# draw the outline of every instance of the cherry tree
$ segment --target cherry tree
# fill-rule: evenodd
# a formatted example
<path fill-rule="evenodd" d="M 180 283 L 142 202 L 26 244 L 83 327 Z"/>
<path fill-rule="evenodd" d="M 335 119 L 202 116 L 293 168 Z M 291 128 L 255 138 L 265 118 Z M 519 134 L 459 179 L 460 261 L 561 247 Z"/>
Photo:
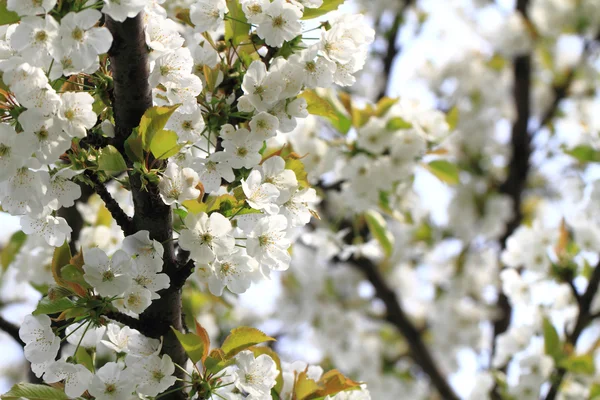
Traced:
<path fill-rule="evenodd" d="M 25 292 L 39 300 L 17 325 L 0 316 L 0 329 L 21 345 L 30 371 L 1 398 L 56 399 L 391 399 L 596 399 L 600 394 L 597 382 L 600 229 L 596 210 L 598 146 L 597 98 L 600 10 L 594 1 L 520 0 L 514 2 L 360 1 L 342 6 L 343 0 L 9 0 L 0 4 L 0 69 L 2 73 L 0 137 L 0 202 L 3 211 L 19 219 L 21 230 L 12 235 L 2 250 L 1 301 L 22 302 Z M 395 87 L 398 63 L 427 99 L 412 99 L 408 89 Z M 264 312 L 251 303 L 264 297 L 273 304 Z"/>

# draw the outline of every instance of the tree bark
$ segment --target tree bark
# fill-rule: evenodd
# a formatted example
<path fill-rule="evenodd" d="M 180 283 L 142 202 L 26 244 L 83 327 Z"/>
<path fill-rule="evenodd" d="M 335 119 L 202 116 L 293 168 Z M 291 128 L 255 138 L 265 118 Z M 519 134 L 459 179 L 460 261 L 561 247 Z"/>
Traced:
<path fill-rule="evenodd" d="M 138 126 L 145 111 L 152 106 L 151 89 L 148 82 L 149 72 L 148 53 L 144 35 L 143 12 L 134 17 L 127 19 L 123 22 L 117 22 L 107 16 L 106 25 L 113 36 L 113 44 L 109 51 L 110 65 L 114 82 L 113 102 L 115 122 L 115 146 L 125 158 L 128 164 L 132 164 L 124 152 L 124 143 L 134 128 Z M 148 230 L 151 238 L 162 243 L 164 247 L 163 272 L 173 278 L 178 272 L 178 265 L 175 258 L 172 240 L 172 214 L 169 206 L 165 205 L 159 197 L 156 185 L 150 184 L 142 191 L 140 178 L 138 174 L 130 172 L 129 175 L 134 206 L 133 226 L 135 231 Z M 140 325 L 142 333 L 149 337 L 158 338 L 163 337 L 162 353 L 169 355 L 174 363 L 184 366 L 187 359 L 186 354 L 171 329 L 183 330 L 181 314 L 181 288 L 170 288 L 159 292 L 161 298 L 153 302 L 140 317 Z M 164 400 L 186 399 L 187 395 L 181 390 L 160 397 Z M 183 379 L 183 371 L 176 369 L 176 376 Z M 180 380 L 176 385 L 182 385 Z"/>

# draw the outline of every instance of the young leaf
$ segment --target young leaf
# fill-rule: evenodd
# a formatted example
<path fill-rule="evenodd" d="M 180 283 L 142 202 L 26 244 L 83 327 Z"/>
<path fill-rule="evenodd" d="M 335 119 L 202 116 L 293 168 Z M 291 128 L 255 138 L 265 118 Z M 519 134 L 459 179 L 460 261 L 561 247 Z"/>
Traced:
<path fill-rule="evenodd" d="M 154 135 L 163 130 L 166 124 L 171 116 L 180 105 L 176 105 L 174 106 L 165 106 L 159 107 L 157 106 L 149 108 L 144 114 L 141 119 L 138 132 L 142 142 L 144 150 L 149 151 Z"/>
<path fill-rule="evenodd" d="M 84 273 L 83 269 L 79 268 L 71 264 L 69 264 L 61 268 L 60 273 L 61 279 L 67 282 L 75 283 L 85 288 L 90 288 L 91 286 L 85 281 L 84 277 Z"/>
<path fill-rule="evenodd" d="M 50 314 L 56 314 L 71 308 L 75 306 L 74 302 L 67 297 L 63 297 L 55 300 L 51 300 L 46 296 L 41 299 L 38 304 L 36 308 L 32 313 L 33 315 Z"/>
<path fill-rule="evenodd" d="M 389 120 L 386 125 L 386 130 L 391 131 L 403 130 L 412 128 L 413 124 L 400 117 L 394 117 Z"/>
<path fill-rule="evenodd" d="M 333 121 L 337 121 L 339 118 L 333 106 L 325 99 L 319 96 L 315 91 L 311 90 L 306 90 L 301 93 L 297 96 L 305 99 L 307 103 L 307 109 L 310 114 L 322 116 L 327 118 Z"/>
<path fill-rule="evenodd" d="M 154 135 L 151 143 L 150 144 L 150 150 L 156 159 L 166 159 L 178 153 L 178 152 L 181 147 L 177 143 L 178 136 L 177 136 L 176 132 L 169 130 L 161 130 Z"/>
<path fill-rule="evenodd" d="M 226 18 L 225 23 L 225 41 L 227 42 L 231 41 L 236 46 L 248 39 L 250 27 L 251 26 L 248 22 L 240 4 L 239 0 L 227 0 L 228 16 L 232 18 Z"/>
<path fill-rule="evenodd" d="M 340 5 L 344 3 L 345 0 L 324 0 L 322 5 L 318 8 L 309 8 L 305 7 L 302 18 L 300 19 L 306 20 L 315 18 L 323 15 L 329 12 L 336 10 Z"/>
<path fill-rule="evenodd" d="M 87 368 L 90 372 L 94 373 L 94 364 L 92 356 L 90 354 L 87 349 L 82 346 L 80 346 L 77 350 L 75 357 L 77 361 L 77 363 L 82 365 Z"/>
<path fill-rule="evenodd" d="M 553 358 L 557 362 L 565 356 L 562 350 L 562 346 L 557 331 L 548 318 L 543 318 L 543 329 L 544 345 L 545 353 Z"/>
<path fill-rule="evenodd" d="M 18 14 L 14 12 L 7 9 L 7 0 L 1 0 L 0 3 L 0 25 L 4 25 L 13 24 L 19 22 L 20 18 Z"/>
<path fill-rule="evenodd" d="M 68 287 L 66 283 L 61 277 L 60 272 L 62 267 L 69 264 L 72 255 L 68 244 L 66 240 L 61 246 L 56 248 L 53 255 L 51 268 L 53 276 L 55 281 L 59 286 Z"/>
<path fill-rule="evenodd" d="M 387 228 L 387 225 L 385 219 L 378 212 L 373 210 L 369 210 L 364 214 L 369 230 L 371 234 L 380 244 L 387 258 L 392 255 L 394 242 L 394 238 Z"/>
<path fill-rule="evenodd" d="M 194 364 L 200 361 L 205 359 L 208 352 L 202 339 L 202 338 L 192 333 L 185 334 L 180 332 L 175 328 L 171 327 L 177 338 L 181 344 L 186 353 L 190 358 Z"/>
<path fill-rule="evenodd" d="M 275 339 L 267 335 L 258 329 L 250 327 L 240 327 L 232 330 L 223 343 L 222 349 L 225 354 L 227 359 L 230 359 L 238 353 L 254 345 L 268 341 L 275 341 Z"/>
<path fill-rule="evenodd" d="M 399 99 L 395 98 L 384 97 L 378 101 L 375 107 L 375 116 L 380 117 L 384 116 L 390 109 L 393 105 L 397 103 Z"/>
<path fill-rule="evenodd" d="M 312 379 L 308 378 L 305 370 L 299 373 L 295 383 L 293 391 L 294 395 L 294 399 L 302 400 L 306 400 L 312 398 L 311 396 L 316 394 L 319 390 L 322 390 L 322 388 L 317 382 Z"/>
<path fill-rule="evenodd" d="M 132 131 L 129 137 L 125 141 L 124 146 L 127 157 L 132 161 L 142 162 L 144 160 L 143 145 L 142 139 L 137 128 Z"/>
<path fill-rule="evenodd" d="M 333 369 L 322 375 L 318 383 L 325 388 L 320 390 L 315 395 L 321 396 L 334 395 L 338 393 L 352 388 L 356 388 L 360 386 L 360 383 L 356 382 L 351 379 L 346 377 L 342 373 L 337 370 Z"/>
<path fill-rule="evenodd" d="M 459 114 L 458 108 L 455 105 L 446 115 L 446 121 L 449 127 L 450 132 L 451 131 L 455 130 L 458 124 Z"/>
<path fill-rule="evenodd" d="M 21 247 L 25 241 L 27 236 L 23 231 L 18 231 L 13 234 L 5 245 L 0 254 L 0 261 L 2 268 L 2 270 L 6 270 L 12 262 L 18 253 Z"/>
<path fill-rule="evenodd" d="M 459 170 L 457 166 L 446 160 L 435 160 L 424 165 L 425 168 L 439 179 L 444 182 L 453 185 L 459 183 Z"/>
<path fill-rule="evenodd" d="M 566 370 L 575 374 L 592 375 L 595 373 L 595 369 L 594 360 L 591 354 L 583 354 L 581 355 L 574 355 L 564 359 L 559 362 L 560 367 L 564 368 Z"/>
<path fill-rule="evenodd" d="M 204 351 L 202 357 L 203 362 L 209 354 L 210 346 L 210 339 L 208 334 L 206 330 L 196 321 L 195 322 L 196 334 L 200 339 L 203 343 L 204 347 Z"/>
<path fill-rule="evenodd" d="M 37 384 L 25 383 L 20 383 L 13 386 L 10 391 L 0 396 L 1 399 L 6 400 L 17 400 L 23 398 L 30 400 L 67 400 L 70 398 L 62 391 L 49 386 Z"/>
<path fill-rule="evenodd" d="M 100 150 L 98 157 L 98 168 L 104 171 L 111 173 L 119 173 L 124 171 L 128 168 L 123 157 L 119 151 L 112 145 L 108 145 Z"/>
<path fill-rule="evenodd" d="M 564 151 L 566 154 L 571 156 L 581 163 L 596 162 L 600 162 L 600 150 L 595 149 L 588 145 L 580 145 L 573 148 Z"/>
<path fill-rule="evenodd" d="M 291 169 L 295 174 L 300 188 L 305 188 L 310 187 L 307 176 L 307 173 L 305 169 L 304 163 L 300 160 L 292 158 L 288 158 L 285 162 L 285 169 Z"/>

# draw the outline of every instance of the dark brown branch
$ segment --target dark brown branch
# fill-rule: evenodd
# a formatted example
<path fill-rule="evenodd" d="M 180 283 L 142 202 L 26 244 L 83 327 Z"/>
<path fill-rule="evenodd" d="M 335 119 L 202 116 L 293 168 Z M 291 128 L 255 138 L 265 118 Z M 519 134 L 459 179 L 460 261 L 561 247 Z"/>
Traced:
<path fill-rule="evenodd" d="M 513 215 L 506 227 L 501 240 L 501 248 L 505 248 L 507 239 L 521 223 L 523 217 L 521 208 L 522 194 L 525 188 L 530 167 L 531 145 L 531 139 L 528 128 L 531 111 L 530 101 L 531 93 L 531 56 L 527 54 L 515 58 L 513 69 L 514 80 L 513 93 L 517 116 L 512 128 L 511 143 L 512 154 L 508 169 L 508 176 L 500 188 L 500 192 L 510 197 L 512 201 Z M 494 327 L 492 350 L 492 356 L 495 350 L 495 340 L 497 336 L 505 332 L 509 328 L 512 311 L 509 301 L 505 294 L 500 291 L 497 305 L 501 312 L 500 318 L 494 322 Z M 527 19 L 527 0 L 518 0 L 516 9 Z"/>
<path fill-rule="evenodd" d="M 137 330 L 143 333 L 144 328 L 139 320 L 125 314 L 117 312 L 110 312 L 103 315 L 106 316 L 105 317 L 125 325 L 129 327 Z"/>
<path fill-rule="evenodd" d="M 3 331 L 11 337 L 19 344 L 24 348 L 25 344 L 21 339 L 19 336 L 19 327 L 9 322 L 2 317 L 0 315 L 0 330 Z"/>
<path fill-rule="evenodd" d="M 104 202 L 107 209 L 113 218 L 122 229 L 126 236 L 134 234 L 136 232 L 133 226 L 132 218 L 127 215 L 120 206 L 117 201 L 113 198 L 104 185 L 92 171 L 85 171 L 86 175 L 94 185 L 93 188 L 94 190 Z"/>
<path fill-rule="evenodd" d="M 107 16 L 106 24 L 113 37 L 113 43 L 109 53 L 111 70 L 114 84 L 115 137 L 114 146 L 124 155 L 124 142 L 134 128 L 138 126 L 145 111 L 152 106 L 151 89 L 148 82 L 149 72 L 148 53 L 144 33 L 143 16 L 141 12 L 134 18 L 130 18 L 121 23 L 113 20 Z M 149 184 L 143 189 L 139 175 L 129 172 L 134 207 L 133 226 L 135 231 L 147 230 L 151 238 L 162 243 L 164 248 L 163 261 L 163 271 L 173 280 L 178 268 L 174 253 L 171 208 L 162 202 L 155 184 Z M 169 355 L 174 363 L 184 366 L 187 359 L 185 352 L 171 329 L 183 330 L 181 315 L 182 304 L 181 289 L 173 286 L 159 292 L 161 297 L 153 302 L 140 316 L 140 331 L 146 335 L 155 338 L 163 337 L 162 353 Z M 165 400 L 178 400 L 187 398 L 182 390 L 160 396 Z M 183 378 L 183 372 L 177 368 L 176 373 L 177 378 Z M 131 165 L 133 161 L 126 158 L 126 162 Z M 181 387 L 181 380 L 174 384 Z"/>
<path fill-rule="evenodd" d="M 393 63 L 400 50 L 396 42 L 399 30 L 402 24 L 406 10 L 414 3 L 414 0 L 404 0 L 401 8 L 398 12 L 389 31 L 385 33 L 387 40 L 387 49 L 383 57 L 383 80 L 384 84 L 378 96 L 378 100 L 385 96 L 387 89 L 387 85 L 390 79 Z"/>
<path fill-rule="evenodd" d="M 578 339 L 583 331 L 595 317 L 591 313 L 591 305 L 600 285 L 600 262 L 598 262 L 590 278 L 587 289 L 581 297 L 579 304 L 579 310 L 575 325 L 572 332 L 566 336 L 566 343 L 571 345 L 574 348 Z M 551 380 L 552 384 L 544 400 L 554 400 L 567 372 L 567 370 L 563 368 L 558 368 Z"/>
<path fill-rule="evenodd" d="M 429 377 L 431 382 L 444 400 L 458 400 L 459 398 L 455 393 L 440 370 L 438 368 L 429 350 L 423 341 L 420 333 L 405 313 L 394 291 L 387 284 L 384 278 L 375 264 L 366 258 L 350 260 L 350 265 L 362 272 L 373 286 L 377 297 L 382 300 L 386 307 L 386 320 L 397 328 L 400 333 L 404 336 L 409 345 L 410 352 L 414 360 L 423 370 Z"/>
<path fill-rule="evenodd" d="M 574 79 L 575 73 L 575 69 L 573 68 L 568 72 L 563 81 L 560 85 L 555 85 L 553 88 L 553 92 L 554 96 L 551 104 L 541 117 L 540 120 L 539 128 L 544 127 L 550 123 L 558 110 L 560 103 L 567 95 L 571 85 Z"/>

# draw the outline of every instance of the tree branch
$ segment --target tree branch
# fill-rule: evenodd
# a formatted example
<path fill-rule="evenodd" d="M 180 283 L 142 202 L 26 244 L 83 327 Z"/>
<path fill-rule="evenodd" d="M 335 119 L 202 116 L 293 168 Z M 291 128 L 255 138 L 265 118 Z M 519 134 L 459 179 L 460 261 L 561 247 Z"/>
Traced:
<path fill-rule="evenodd" d="M 387 38 L 387 50 L 383 58 L 383 81 L 385 82 L 377 98 L 380 99 L 386 95 L 387 87 L 387 83 L 389 82 L 393 63 L 400 50 L 396 43 L 397 36 L 403 20 L 404 14 L 410 5 L 414 4 L 414 0 L 404 0 L 401 8 L 395 18 L 390 29 L 386 34 Z"/>
<path fill-rule="evenodd" d="M 132 129 L 138 126 L 145 111 L 152 106 L 151 88 L 148 81 L 149 71 L 148 50 L 145 42 L 143 12 L 120 23 L 107 16 L 106 24 L 113 37 L 113 42 L 109 54 L 114 86 L 115 136 L 114 146 L 125 156 L 128 165 L 132 164 L 124 151 L 124 142 L 131 133 Z M 174 253 L 171 208 L 162 202 L 156 184 L 149 184 L 143 189 L 139 175 L 130 172 L 129 175 L 134 206 L 133 227 L 135 231 L 147 230 L 151 238 L 162 243 L 164 248 L 163 261 L 163 272 L 172 278 L 179 268 Z M 162 353 L 169 355 L 174 363 L 183 366 L 187 360 L 186 354 L 171 328 L 183 331 L 181 312 L 182 304 L 181 289 L 172 287 L 159 292 L 161 298 L 152 302 L 150 306 L 140 315 L 139 323 L 145 335 L 155 338 L 163 337 Z M 182 390 L 167 394 L 168 390 L 160 397 L 165 400 L 184 400 L 187 396 Z M 178 378 L 183 378 L 183 373 L 178 368 L 175 373 Z M 180 379 L 174 386 L 182 389 L 182 383 Z"/>
<path fill-rule="evenodd" d="M 501 248 L 505 249 L 507 239 L 521 223 L 523 217 L 521 209 L 522 194 L 525 187 L 530 166 L 531 146 L 531 138 L 529 134 L 528 127 L 531 111 L 530 102 L 531 92 L 531 59 L 529 54 L 515 57 L 513 69 L 514 80 L 513 95 L 517 113 L 517 117 L 512 128 L 511 143 L 512 155 L 507 178 L 500 187 L 500 192 L 510 197 L 512 201 L 513 216 L 506 226 L 505 231 L 501 239 Z M 510 324 L 512 309 L 507 297 L 500 289 L 497 306 L 501 312 L 501 317 L 494 322 L 492 350 L 492 357 L 495 351 L 496 337 L 506 331 Z M 517 0 L 517 10 L 527 19 L 527 0 Z"/>
<path fill-rule="evenodd" d="M 575 348 L 578 339 L 583 331 L 595 317 L 591 313 L 591 305 L 600 285 L 600 260 L 596 266 L 588 283 L 588 286 L 583 294 L 579 303 L 579 310 L 574 329 L 566 338 L 566 343 Z M 554 376 L 551 380 L 552 384 L 544 400 L 554 400 L 567 372 L 567 370 L 561 367 L 557 369 Z"/>
<path fill-rule="evenodd" d="M 0 329 L 10 336 L 19 344 L 24 348 L 25 344 L 21 339 L 19 336 L 19 327 L 9 322 L 2 317 L 0 315 Z"/>
<path fill-rule="evenodd" d="M 430 378 L 431 382 L 440 394 L 444 400 L 458 400 L 459 398 L 455 393 L 440 370 L 438 368 L 431 354 L 423 341 L 420 333 L 405 313 L 395 293 L 388 285 L 375 264 L 368 259 L 364 258 L 354 259 L 349 261 L 351 266 L 362 272 L 373 286 L 377 297 L 382 300 L 386 307 L 386 320 L 396 327 L 408 342 L 411 354 L 414 360 Z"/>
<path fill-rule="evenodd" d="M 94 190 L 104 202 L 107 209 L 113 218 L 122 229 L 126 236 L 134 234 L 136 231 L 133 226 L 132 218 L 127 215 L 122 209 L 116 200 L 111 195 L 106 188 L 104 184 L 100 182 L 97 176 L 92 172 L 88 170 L 84 174 L 92 181 Z"/>
<path fill-rule="evenodd" d="M 110 312 L 103 315 L 106 316 L 105 317 L 118 322 L 132 328 L 144 333 L 144 328 L 138 319 L 132 317 L 122 313 L 118 312 Z"/>

